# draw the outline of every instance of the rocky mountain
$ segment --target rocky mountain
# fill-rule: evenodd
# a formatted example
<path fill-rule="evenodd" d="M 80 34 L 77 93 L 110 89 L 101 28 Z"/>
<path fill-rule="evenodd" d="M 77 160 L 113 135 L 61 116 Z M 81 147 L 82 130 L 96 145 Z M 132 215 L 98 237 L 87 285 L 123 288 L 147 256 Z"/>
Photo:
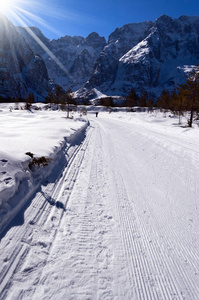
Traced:
<path fill-rule="evenodd" d="M 71 88 L 75 92 L 76 98 L 83 98 L 90 99 L 95 98 L 100 95 L 127 95 L 133 86 L 139 94 L 146 89 L 151 96 L 156 97 L 160 94 L 163 89 L 173 91 L 177 83 L 182 83 L 185 79 L 185 73 L 198 63 L 199 59 L 199 17 L 194 17 L 182 16 L 177 19 L 173 19 L 169 16 L 163 15 L 154 22 L 150 21 L 128 24 L 116 29 L 109 37 L 108 42 L 96 33 L 92 33 L 86 38 L 78 36 L 71 37 L 65 36 L 51 41 L 45 37 L 39 29 L 35 27 L 25 28 L 19 27 L 15 28 L 10 22 L 9 25 L 11 32 L 5 39 L 5 28 L 0 27 L 0 35 L 4 42 L 0 44 L 1 50 L 0 49 L 1 57 L 0 76 L 7 78 L 3 87 L 1 79 L 0 94 L 7 93 L 10 90 L 16 90 L 15 79 L 21 76 L 25 89 L 30 86 L 43 90 L 43 86 L 47 86 L 48 76 L 55 83 L 60 85 L 65 89 Z M 10 39 L 17 50 L 15 55 L 13 56 L 11 47 L 9 43 Z M 16 55 L 19 62 L 20 67 L 11 68 L 15 60 L 16 62 Z M 39 84 L 35 84 L 34 75 L 39 80 Z M 6 51 L 6 47 L 10 47 L 10 51 Z M 11 75 L 12 79 L 8 80 Z M 38 78 L 36 75 L 38 71 Z"/>
<path fill-rule="evenodd" d="M 37 55 L 36 56 L 26 42 L 22 35 L 19 34 L 15 27 L 5 16 L 1 15 L 0 18 L 0 96 L 4 98 L 17 98 L 15 97 L 21 98 L 27 96 L 30 91 L 34 92 L 36 95 L 44 97 L 47 93 L 49 88 L 49 81 L 48 74 L 45 63 L 41 57 Z"/>
<path fill-rule="evenodd" d="M 44 37 L 42 33 L 39 29 L 35 27 L 30 27 L 28 31 L 27 29 L 22 27 L 18 27 L 18 31 L 22 34 L 35 54 L 40 54 L 45 61 L 49 76 L 53 81 L 53 82 L 62 86 L 66 91 L 69 87 L 74 90 L 79 89 L 91 76 L 95 66 L 97 60 L 102 50 L 106 44 L 106 41 L 104 37 L 100 37 L 97 33 L 93 32 L 86 38 L 81 37 L 77 36 L 72 37 L 68 36 L 61 37 L 60 39 L 51 41 Z"/>
<path fill-rule="evenodd" d="M 153 23 L 149 21 L 150 22 L 145 22 L 136 24 L 132 24 L 126 25 L 119 29 L 118 27 L 109 37 L 108 44 L 103 50 L 97 62 L 97 65 L 95 70 L 89 81 L 91 85 L 101 89 L 106 92 L 110 89 L 116 78 L 120 58 L 141 41 L 149 34 L 149 31 Z"/>
<path fill-rule="evenodd" d="M 119 59 L 119 63 L 116 78 L 113 84 L 109 90 L 117 88 L 121 92 L 127 92 L 133 85 L 138 92 L 145 89 L 151 92 L 151 94 L 157 95 L 164 89 L 173 91 L 177 83 L 182 83 L 185 79 L 184 73 L 189 67 L 198 63 L 199 59 L 199 17 L 188 17 L 184 16 L 177 19 L 173 19 L 167 16 L 162 16 L 156 20 L 150 30 L 149 35 L 124 55 Z"/>
<path fill-rule="evenodd" d="M 185 79 L 185 74 L 186 70 L 190 70 L 190 67 L 197 64 L 199 60 L 199 17 L 191 17 L 183 16 L 178 19 L 173 19 L 165 15 L 163 15 L 154 22 L 146 22 L 138 24 L 130 24 L 116 30 L 110 35 L 108 44 L 103 50 L 98 60 L 98 63 L 94 72 L 90 79 L 76 94 L 80 97 L 85 94 L 86 90 L 96 88 L 103 93 L 109 95 L 126 95 L 133 86 L 139 94 L 146 89 L 153 97 L 157 97 L 163 89 L 173 91 L 177 83 L 182 83 Z"/>

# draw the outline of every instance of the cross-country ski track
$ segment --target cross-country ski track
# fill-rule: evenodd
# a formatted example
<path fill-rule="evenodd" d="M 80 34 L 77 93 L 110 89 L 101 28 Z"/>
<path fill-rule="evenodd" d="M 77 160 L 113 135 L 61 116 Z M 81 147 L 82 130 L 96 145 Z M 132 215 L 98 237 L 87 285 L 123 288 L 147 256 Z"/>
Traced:
<path fill-rule="evenodd" d="M 156 130 L 156 126 L 146 126 L 139 122 L 126 122 L 102 113 L 97 119 L 91 113 L 88 118 L 90 122 L 84 140 L 73 148 L 65 168 L 45 179 L 38 190 L 18 215 L 2 237 L 0 245 L 0 300 L 41 299 L 92 300 L 96 299 L 163 300 L 199 300 L 199 216 L 198 212 L 199 192 L 198 186 L 199 178 L 199 162 L 197 141 L 191 140 L 188 136 Z"/>

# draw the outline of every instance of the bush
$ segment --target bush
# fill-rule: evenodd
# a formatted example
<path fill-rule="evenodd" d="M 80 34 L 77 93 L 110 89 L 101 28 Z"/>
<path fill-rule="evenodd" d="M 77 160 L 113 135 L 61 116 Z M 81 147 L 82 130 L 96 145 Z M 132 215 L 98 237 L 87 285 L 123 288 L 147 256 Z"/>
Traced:
<path fill-rule="evenodd" d="M 51 159 L 49 158 L 47 158 L 44 156 L 37 158 L 35 158 L 33 153 L 29 152 L 24 153 L 32 158 L 32 160 L 29 164 L 29 168 L 31 169 L 32 168 L 35 166 L 37 166 L 39 168 L 41 166 L 45 167 L 46 166 L 50 163 Z"/>
<path fill-rule="evenodd" d="M 34 166 L 36 166 L 40 167 L 41 165 L 43 166 L 47 166 L 51 160 L 50 158 L 47 158 L 44 156 L 37 158 L 34 157 L 30 163 L 29 166 L 30 168 Z"/>

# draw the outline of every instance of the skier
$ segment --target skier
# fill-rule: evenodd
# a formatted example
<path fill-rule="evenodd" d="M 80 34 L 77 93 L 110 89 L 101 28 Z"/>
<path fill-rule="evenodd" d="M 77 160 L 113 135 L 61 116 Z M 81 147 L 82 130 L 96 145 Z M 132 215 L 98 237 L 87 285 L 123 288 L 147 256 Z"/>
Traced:
<path fill-rule="evenodd" d="M 96 112 L 96 117 L 98 117 L 98 112 Z"/>

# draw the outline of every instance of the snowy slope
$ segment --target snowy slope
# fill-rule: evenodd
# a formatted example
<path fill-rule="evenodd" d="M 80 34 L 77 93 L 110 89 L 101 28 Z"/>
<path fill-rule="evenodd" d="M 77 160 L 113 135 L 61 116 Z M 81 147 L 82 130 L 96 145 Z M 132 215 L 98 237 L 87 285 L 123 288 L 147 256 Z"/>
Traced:
<path fill-rule="evenodd" d="M 119 64 L 115 81 L 111 88 L 123 91 L 129 91 L 133 85 L 138 92 L 142 92 L 145 88 L 153 97 L 159 95 L 164 88 L 172 92 L 176 85 L 185 81 L 185 75 L 183 71 L 185 65 L 197 65 L 199 57 L 198 54 L 199 45 L 198 41 L 199 27 L 199 17 L 189 17 L 183 16 L 177 19 L 173 19 L 165 15 L 163 15 L 156 20 L 150 30 L 149 35 L 119 59 Z"/>
<path fill-rule="evenodd" d="M 62 150 L 64 146 L 64 152 L 67 145 L 69 147 L 74 138 L 78 138 L 79 130 L 83 131 L 87 123 L 84 119 L 78 117 L 78 113 L 74 119 L 66 119 L 66 112 L 40 110 L 36 112 L 33 108 L 32 112 L 25 110 L 18 110 L 12 109 L 16 106 L 11 106 L 7 104 L 1 104 L 0 117 L 1 130 L 0 134 L 1 138 L 0 161 L 0 231 L 1 233 L 7 223 L 25 203 L 36 190 L 44 178 L 51 173 L 56 164 L 61 162 L 64 163 Z M 39 158 L 43 156 L 50 160 L 47 166 L 34 166 L 30 167 L 29 165 L 33 159 L 27 153 L 33 153 L 35 158 Z"/>
<path fill-rule="evenodd" d="M 107 92 L 110 88 L 115 79 L 117 72 L 119 59 L 132 48 L 136 45 L 148 35 L 149 31 L 153 24 L 151 21 L 145 21 L 147 22 L 127 24 L 120 28 L 117 28 L 109 37 L 108 44 L 106 45 L 101 53 L 99 58 L 97 62 L 95 70 L 91 77 L 87 86 L 95 87 L 102 90 Z"/>
<path fill-rule="evenodd" d="M 2 238 L 0 246 L 0 299 L 117 299 L 198 300 L 199 296 L 198 276 L 199 262 L 199 238 L 198 229 L 199 225 L 198 204 L 199 160 L 198 156 L 199 142 L 199 129 L 196 122 L 193 129 L 177 126 L 178 120 L 173 117 L 163 118 L 163 114 L 131 113 L 119 112 L 110 114 L 101 110 L 97 119 L 91 110 L 88 118 L 91 125 L 87 130 L 85 139 L 77 148 L 62 171 L 57 170 L 42 183 L 41 188 L 31 199 L 29 205 L 21 211 Z"/>
<path fill-rule="evenodd" d="M 139 95 L 143 90 L 147 90 L 151 97 L 155 99 L 161 92 L 164 88 L 172 92 L 177 84 L 185 82 L 184 69 L 185 65 L 197 65 L 199 57 L 198 53 L 199 45 L 198 39 L 199 31 L 199 17 L 180 16 L 177 20 L 165 15 L 161 15 L 154 23 L 150 21 L 136 24 L 129 24 L 117 29 L 110 35 L 108 43 L 101 53 L 94 72 L 88 82 L 83 86 L 89 90 L 95 87 L 104 94 L 113 95 L 127 95 L 133 86 Z M 79 93 L 84 93 L 84 89 L 80 89 Z"/>

